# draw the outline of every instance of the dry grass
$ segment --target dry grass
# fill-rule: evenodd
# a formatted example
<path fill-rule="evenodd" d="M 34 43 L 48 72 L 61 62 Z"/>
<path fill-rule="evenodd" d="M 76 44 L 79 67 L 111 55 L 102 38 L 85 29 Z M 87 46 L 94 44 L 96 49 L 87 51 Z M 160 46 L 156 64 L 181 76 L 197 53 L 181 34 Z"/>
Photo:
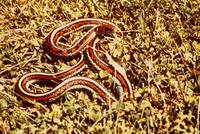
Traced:
<path fill-rule="evenodd" d="M 64 133 L 121 133 L 125 134 L 138 133 L 199 133 L 200 123 L 200 96 L 200 77 L 192 77 L 190 73 L 193 68 L 199 65 L 200 45 L 200 2 L 197 0 L 148 0 L 144 1 L 134 0 L 66 0 L 54 0 L 50 1 L 46 0 L 0 0 L 0 91 L 0 133 Z M 52 65 L 46 62 L 42 47 L 43 37 L 40 32 L 42 27 L 46 33 L 47 32 L 64 23 L 81 18 L 100 18 L 108 20 L 114 23 L 126 32 L 123 40 L 119 43 L 114 43 L 111 53 L 126 70 L 133 85 L 133 96 L 130 101 L 125 102 L 122 104 L 114 103 L 108 107 L 97 104 L 96 100 L 92 101 L 83 93 L 68 93 L 63 97 L 52 103 L 44 104 L 33 102 L 29 103 L 15 96 L 14 89 L 17 79 L 25 73 L 30 72 L 43 72 L 57 71 L 66 65 L 59 62 Z M 89 74 L 96 75 L 91 73 L 92 70 L 87 70 Z"/>

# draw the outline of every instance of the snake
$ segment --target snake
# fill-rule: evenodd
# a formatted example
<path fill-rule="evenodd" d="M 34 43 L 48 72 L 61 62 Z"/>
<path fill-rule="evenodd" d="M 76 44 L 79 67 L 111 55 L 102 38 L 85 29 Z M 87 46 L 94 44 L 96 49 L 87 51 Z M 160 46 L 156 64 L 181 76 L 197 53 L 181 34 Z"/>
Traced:
<path fill-rule="evenodd" d="M 66 24 L 61 25 L 50 32 L 45 38 L 43 44 L 43 48 L 50 53 L 55 56 L 67 58 L 75 57 L 79 59 L 76 64 L 62 71 L 55 73 L 42 73 L 36 72 L 28 73 L 20 77 L 15 87 L 15 93 L 22 98 L 24 98 L 41 102 L 50 102 L 56 100 L 66 92 L 75 90 L 84 89 L 96 93 L 100 98 L 102 100 L 107 102 L 108 100 L 117 101 L 126 101 L 129 97 L 132 91 L 132 87 L 130 82 L 125 72 L 124 72 L 119 69 L 114 65 L 107 63 L 101 59 L 98 55 L 98 51 L 101 39 L 100 36 L 104 36 L 108 33 L 115 33 L 119 35 L 119 36 L 123 36 L 123 33 L 118 26 L 106 20 L 100 19 L 88 18 L 83 19 L 79 19 Z M 115 87 L 116 93 L 112 93 L 112 91 L 106 89 L 104 85 L 90 78 L 76 75 L 86 68 L 86 60 L 85 51 L 89 60 L 92 64 L 98 70 L 103 70 L 107 72 L 113 79 L 113 80 L 118 86 Z M 35 83 L 39 82 L 48 81 L 58 80 L 59 79 L 64 80 L 47 92 L 37 93 L 33 92 L 30 87 Z M 61 47 L 58 45 L 60 40 L 66 35 L 70 34 L 81 29 L 89 29 L 82 37 L 73 43 L 69 46 Z"/>

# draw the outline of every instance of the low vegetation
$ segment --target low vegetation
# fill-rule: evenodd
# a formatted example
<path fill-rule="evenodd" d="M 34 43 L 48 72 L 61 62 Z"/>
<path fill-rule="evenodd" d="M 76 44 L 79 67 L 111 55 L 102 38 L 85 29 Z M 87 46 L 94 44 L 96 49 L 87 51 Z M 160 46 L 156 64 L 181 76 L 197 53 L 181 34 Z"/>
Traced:
<path fill-rule="evenodd" d="M 135 0 L 51 0 L 1 0 L 0 3 L 0 106 L 0 133 L 38 133 L 42 134 L 49 133 L 104 133 L 109 134 L 114 133 L 118 134 L 145 133 L 199 133 L 200 125 L 200 76 L 195 75 L 191 75 L 192 70 L 200 64 L 199 60 L 200 52 L 200 2 L 197 0 Z M 124 32 L 124 36 L 122 40 L 114 39 L 105 49 L 126 71 L 133 87 L 133 94 L 129 101 L 121 103 L 117 102 L 112 103 L 107 106 L 98 103 L 98 98 L 95 94 L 91 100 L 88 95 L 83 92 L 69 92 L 54 102 L 48 103 L 42 103 L 24 100 L 18 97 L 14 93 L 15 85 L 18 79 L 24 74 L 30 72 L 57 72 L 72 65 L 75 61 L 73 60 L 66 63 L 64 60 L 59 60 L 52 63 L 46 62 L 50 59 L 43 52 L 42 44 L 44 40 L 44 36 L 53 29 L 63 24 L 81 18 L 101 18 L 112 22 L 121 28 Z M 95 78 L 99 81 L 103 81 L 100 76 L 104 77 L 106 73 L 94 71 L 88 67 L 82 75 Z"/>

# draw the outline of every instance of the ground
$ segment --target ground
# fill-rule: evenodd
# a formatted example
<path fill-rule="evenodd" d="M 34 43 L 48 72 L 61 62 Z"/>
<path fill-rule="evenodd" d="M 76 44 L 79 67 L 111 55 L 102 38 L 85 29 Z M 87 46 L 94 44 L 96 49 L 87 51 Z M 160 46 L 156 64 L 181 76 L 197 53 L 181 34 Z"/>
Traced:
<path fill-rule="evenodd" d="M 1 0 L 0 3 L 0 91 L 0 133 L 84 133 L 121 133 L 125 134 L 138 133 L 199 133 L 200 123 L 200 76 L 195 75 L 191 72 L 199 65 L 200 45 L 200 14 L 200 1 L 196 0 L 148 0 L 144 1 L 134 0 L 56 0 L 49 1 L 41 0 Z M 120 27 L 123 31 L 124 35 L 122 40 L 115 39 L 104 49 L 125 69 L 133 88 L 132 95 L 128 101 L 111 103 L 106 106 L 102 104 L 97 103 L 98 96 L 94 95 L 94 99 L 90 99 L 88 95 L 83 92 L 71 92 L 67 93 L 54 102 L 44 103 L 28 101 L 16 96 L 15 91 L 15 86 L 18 79 L 24 74 L 31 72 L 56 72 L 72 65 L 76 60 L 65 63 L 63 59 L 52 63 L 45 54 L 42 46 L 45 34 L 59 26 L 81 18 L 99 18 L 110 21 Z M 95 77 L 98 81 L 102 81 L 101 76 L 107 75 L 103 72 L 94 72 L 89 67 L 81 74 L 88 77 Z"/>

